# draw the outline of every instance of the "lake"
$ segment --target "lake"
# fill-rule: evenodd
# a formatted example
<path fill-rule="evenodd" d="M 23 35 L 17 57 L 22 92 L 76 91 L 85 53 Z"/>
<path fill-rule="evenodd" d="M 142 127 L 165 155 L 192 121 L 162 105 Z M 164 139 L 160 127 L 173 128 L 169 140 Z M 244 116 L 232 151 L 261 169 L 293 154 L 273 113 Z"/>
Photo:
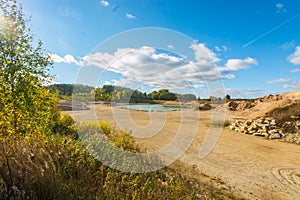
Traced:
<path fill-rule="evenodd" d="M 173 105 L 169 105 L 151 104 L 129 104 L 125 105 L 117 106 L 118 107 L 126 109 L 135 110 L 143 111 L 154 112 L 164 112 L 171 111 L 186 110 L 190 110 L 191 108 L 187 106 Z"/>

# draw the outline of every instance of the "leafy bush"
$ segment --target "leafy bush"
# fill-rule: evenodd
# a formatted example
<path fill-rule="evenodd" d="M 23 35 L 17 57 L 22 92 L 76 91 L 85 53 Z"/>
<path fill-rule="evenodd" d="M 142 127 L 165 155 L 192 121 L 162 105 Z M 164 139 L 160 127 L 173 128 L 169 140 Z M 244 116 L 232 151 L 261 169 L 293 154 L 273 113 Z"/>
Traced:
<path fill-rule="evenodd" d="M 78 138 L 77 131 L 75 126 L 75 122 L 73 118 L 69 115 L 61 115 L 59 119 L 55 123 L 52 127 L 52 131 L 53 133 L 57 133 L 65 135 L 69 135 L 76 139 Z"/>

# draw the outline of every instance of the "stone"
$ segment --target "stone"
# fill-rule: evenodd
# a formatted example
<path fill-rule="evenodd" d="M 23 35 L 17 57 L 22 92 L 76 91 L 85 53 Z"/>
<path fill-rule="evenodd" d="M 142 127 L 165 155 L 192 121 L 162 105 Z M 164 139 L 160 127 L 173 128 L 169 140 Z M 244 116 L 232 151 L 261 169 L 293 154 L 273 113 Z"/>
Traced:
<path fill-rule="evenodd" d="M 255 136 L 265 137 L 263 133 L 255 132 L 257 133 L 252 134 Z"/>
<path fill-rule="evenodd" d="M 273 134 L 278 133 L 278 130 L 277 129 L 273 129 L 268 131 L 269 134 Z"/>
<path fill-rule="evenodd" d="M 270 123 L 270 125 L 276 125 L 276 120 L 274 118 Z"/>
<path fill-rule="evenodd" d="M 282 137 L 281 134 L 277 133 L 274 133 L 270 135 L 269 138 L 272 139 L 280 139 Z"/>

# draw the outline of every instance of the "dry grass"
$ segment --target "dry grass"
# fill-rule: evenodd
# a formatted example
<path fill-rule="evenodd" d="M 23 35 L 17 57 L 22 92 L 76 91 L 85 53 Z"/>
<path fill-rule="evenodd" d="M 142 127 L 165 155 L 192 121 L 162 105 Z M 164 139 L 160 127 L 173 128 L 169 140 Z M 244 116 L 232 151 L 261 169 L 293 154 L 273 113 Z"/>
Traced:
<path fill-rule="evenodd" d="M 219 190 L 193 179 L 186 177 L 171 169 L 167 168 L 154 172 L 138 174 L 130 173 L 123 173 L 105 166 L 90 155 L 81 141 L 74 139 L 71 135 L 67 136 L 58 134 L 50 136 L 37 136 L 33 135 L 24 137 L 15 136 L 11 135 L 6 137 L 0 134 L 0 199 L 221 199 L 231 199 L 235 196 L 226 196 Z M 101 125 L 105 128 L 105 134 L 111 141 L 115 145 L 126 150 L 133 151 L 139 151 L 131 137 L 128 133 L 122 132 L 113 132 L 107 123 L 101 122 L 98 126 L 94 124 L 81 124 L 82 128 L 89 129 L 90 133 L 101 131 Z"/>

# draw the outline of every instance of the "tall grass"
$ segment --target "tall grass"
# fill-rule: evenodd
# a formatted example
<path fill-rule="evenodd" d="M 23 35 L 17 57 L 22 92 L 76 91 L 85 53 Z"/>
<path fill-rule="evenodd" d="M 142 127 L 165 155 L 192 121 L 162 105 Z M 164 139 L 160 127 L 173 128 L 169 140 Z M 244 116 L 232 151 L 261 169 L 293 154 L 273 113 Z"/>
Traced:
<path fill-rule="evenodd" d="M 137 174 L 131 173 L 124 173 L 110 168 L 92 157 L 85 147 L 83 142 L 73 137 L 73 134 L 63 134 L 57 133 L 53 135 L 28 135 L 24 137 L 13 135 L 5 137 L 0 133 L 0 199 L 111 199 L 220 199 L 231 199 L 235 196 L 226 196 L 222 191 L 209 187 L 199 181 L 184 176 L 169 168 L 165 168 L 155 172 Z M 128 132 L 113 130 L 106 122 L 94 123 L 88 123 L 80 124 L 75 128 L 88 130 L 90 134 L 102 132 L 104 137 L 109 139 L 115 145 L 125 150 L 138 152 L 139 148 L 135 145 L 134 140 Z M 64 120 L 69 126 L 74 127 L 70 123 L 70 119 L 66 118 Z M 69 130 L 64 128 L 61 123 L 58 130 L 60 131 Z"/>

